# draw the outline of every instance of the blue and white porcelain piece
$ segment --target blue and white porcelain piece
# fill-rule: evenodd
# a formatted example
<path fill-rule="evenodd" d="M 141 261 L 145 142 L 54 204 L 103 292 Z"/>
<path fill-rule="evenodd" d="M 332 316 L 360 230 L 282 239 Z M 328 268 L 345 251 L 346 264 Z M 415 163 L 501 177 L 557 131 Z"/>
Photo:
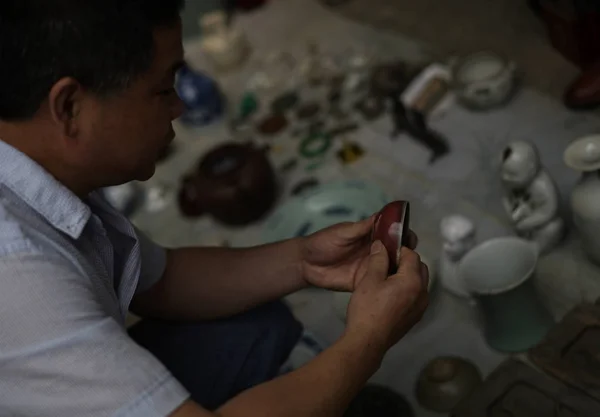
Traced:
<path fill-rule="evenodd" d="M 377 212 L 391 200 L 378 186 L 358 180 L 342 180 L 314 187 L 299 195 L 293 197 L 276 209 L 266 222 L 263 229 L 263 239 L 265 243 L 274 242 L 291 238 L 305 236 L 337 223 L 358 221 L 368 217 Z"/>
<path fill-rule="evenodd" d="M 224 111 L 225 106 L 222 94 L 216 82 L 205 74 L 194 70 L 187 66 L 183 66 L 178 73 L 176 83 L 176 90 L 179 96 L 186 106 L 186 110 L 181 119 L 184 123 L 195 126 L 205 126 L 220 118 Z"/>

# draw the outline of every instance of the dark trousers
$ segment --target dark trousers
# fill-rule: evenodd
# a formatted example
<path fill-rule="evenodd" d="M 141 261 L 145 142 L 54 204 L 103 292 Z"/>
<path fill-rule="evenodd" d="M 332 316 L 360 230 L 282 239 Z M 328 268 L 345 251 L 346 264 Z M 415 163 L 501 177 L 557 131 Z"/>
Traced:
<path fill-rule="evenodd" d="M 301 336 L 302 326 L 293 316 L 290 310 L 281 302 L 273 302 L 232 318 L 208 322 L 192 323 L 161 321 L 144 319 L 130 328 L 129 334 L 139 344 L 155 355 L 170 371 L 190 393 L 193 400 L 209 410 L 214 410 L 239 393 L 247 389 L 276 377 L 280 368 Z"/>

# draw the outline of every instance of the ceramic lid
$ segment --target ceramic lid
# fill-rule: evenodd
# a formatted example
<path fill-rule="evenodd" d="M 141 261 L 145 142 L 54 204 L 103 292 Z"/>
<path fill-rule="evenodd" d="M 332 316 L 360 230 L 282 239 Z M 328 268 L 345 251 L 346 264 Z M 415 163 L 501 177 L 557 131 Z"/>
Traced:
<path fill-rule="evenodd" d="M 600 135 L 589 135 L 576 140 L 568 146 L 564 153 L 564 161 L 566 165 L 575 170 L 586 172 L 600 170 Z"/>
<path fill-rule="evenodd" d="M 455 81 L 464 84 L 474 83 L 488 80 L 498 76 L 507 68 L 508 64 L 507 60 L 501 55 L 491 51 L 483 50 L 463 57 L 457 61 L 454 67 L 454 77 Z"/>

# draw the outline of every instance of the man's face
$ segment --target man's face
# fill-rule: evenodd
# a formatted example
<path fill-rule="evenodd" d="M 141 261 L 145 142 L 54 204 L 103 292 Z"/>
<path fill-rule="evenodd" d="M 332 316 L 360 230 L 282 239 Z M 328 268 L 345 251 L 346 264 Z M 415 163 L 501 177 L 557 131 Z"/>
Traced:
<path fill-rule="evenodd" d="M 171 122 L 180 116 L 184 108 L 174 89 L 176 71 L 183 64 L 183 53 L 181 27 L 181 21 L 175 25 L 156 29 L 154 35 L 155 43 L 154 60 L 150 69 L 139 77 L 124 91 L 105 98 L 94 97 L 87 100 L 84 122 L 81 123 L 83 142 L 81 161 L 89 172 L 97 173 L 107 185 L 115 185 L 134 180 L 145 181 L 154 174 L 156 163 L 161 154 L 169 145 L 175 136 Z"/>

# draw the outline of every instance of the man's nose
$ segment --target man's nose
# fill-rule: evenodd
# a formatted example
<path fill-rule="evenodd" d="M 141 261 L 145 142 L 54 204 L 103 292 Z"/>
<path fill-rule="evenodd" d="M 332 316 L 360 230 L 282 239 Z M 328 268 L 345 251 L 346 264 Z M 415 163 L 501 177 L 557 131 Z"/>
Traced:
<path fill-rule="evenodd" d="M 173 105 L 172 116 L 172 120 L 178 119 L 178 118 L 182 116 L 185 110 L 185 105 L 181 99 L 177 95 L 175 99 L 176 101 Z"/>

